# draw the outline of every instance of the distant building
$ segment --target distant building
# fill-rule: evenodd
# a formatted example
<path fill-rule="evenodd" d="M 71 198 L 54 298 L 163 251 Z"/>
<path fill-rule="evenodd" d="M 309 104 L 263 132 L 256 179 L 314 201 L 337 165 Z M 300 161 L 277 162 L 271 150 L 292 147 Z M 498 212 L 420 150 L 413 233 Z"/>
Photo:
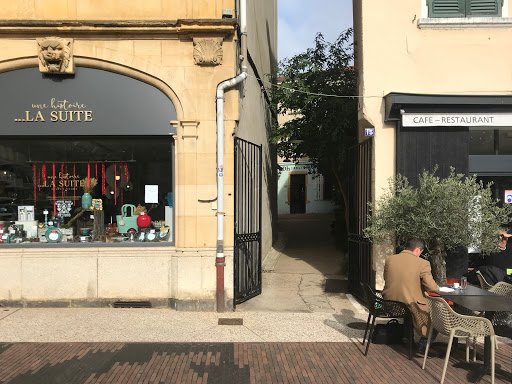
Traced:
<path fill-rule="evenodd" d="M 328 184 L 323 175 L 317 173 L 310 162 L 305 159 L 296 163 L 288 161 L 283 161 L 282 159 L 278 161 L 278 214 L 332 213 L 335 206 L 332 197 L 332 185 Z"/>

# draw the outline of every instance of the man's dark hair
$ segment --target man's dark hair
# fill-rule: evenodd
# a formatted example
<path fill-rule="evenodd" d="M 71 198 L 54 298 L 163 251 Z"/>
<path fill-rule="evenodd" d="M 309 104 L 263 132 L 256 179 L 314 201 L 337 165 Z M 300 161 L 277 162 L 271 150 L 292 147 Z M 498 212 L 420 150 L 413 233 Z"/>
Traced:
<path fill-rule="evenodd" d="M 425 246 L 424 247 L 424 242 L 421 240 L 416 238 L 412 238 L 408 240 L 406 244 L 405 249 L 412 251 L 416 248 L 419 248 L 423 250 Z"/>

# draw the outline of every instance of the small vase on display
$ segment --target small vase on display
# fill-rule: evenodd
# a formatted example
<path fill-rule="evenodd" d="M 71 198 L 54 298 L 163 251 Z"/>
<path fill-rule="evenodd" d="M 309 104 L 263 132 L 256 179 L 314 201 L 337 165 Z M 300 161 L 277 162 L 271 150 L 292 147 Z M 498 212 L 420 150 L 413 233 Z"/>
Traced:
<path fill-rule="evenodd" d="M 82 208 L 86 209 L 90 209 L 92 205 L 92 197 L 90 193 L 86 192 L 83 193 L 81 200 L 81 204 Z"/>
<path fill-rule="evenodd" d="M 83 186 L 84 192 L 81 199 L 81 207 L 84 209 L 91 209 L 92 205 L 92 197 L 91 193 L 96 185 L 97 185 L 97 179 L 93 178 L 88 178 L 81 180 L 81 185 Z"/>
<path fill-rule="evenodd" d="M 146 213 L 148 212 L 140 212 L 139 216 L 137 218 L 137 224 L 139 228 L 147 228 L 151 226 L 151 217 Z"/>

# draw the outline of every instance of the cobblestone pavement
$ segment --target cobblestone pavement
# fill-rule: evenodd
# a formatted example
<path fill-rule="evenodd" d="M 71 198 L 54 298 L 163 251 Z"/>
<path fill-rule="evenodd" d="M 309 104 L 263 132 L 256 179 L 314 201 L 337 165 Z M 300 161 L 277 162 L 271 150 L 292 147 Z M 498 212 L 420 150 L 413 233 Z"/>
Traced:
<path fill-rule="evenodd" d="M 426 369 L 421 371 L 422 356 L 416 355 L 413 360 L 406 359 L 407 347 L 400 346 L 371 345 L 368 356 L 364 358 L 362 345 L 356 339 L 352 342 L 333 343 L 103 343 L 0 343 L 0 383 L 21 384 L 128 383 L 234 383 L 238 384 L 251 383 L 326 384 L 333 383 L 398 383 L 433 384 L 439 382 L 446 343 L 433 344 L 433 357 L 428 359 Z M 452 352 L 445 383 L 467 383 L 471 373 L 478 367 L 478 363 L 464 363 L 464 345 L 457 345 Z M 500 343 L 496 358 L 497 367 L 496 384 L 510 383 L 512 368 L 512 345 Z M 490 376 L 486 375 L 479 383 L 490 383 Z M 482 348 L 480 344 L 479 355 L 481 359 Z"/>

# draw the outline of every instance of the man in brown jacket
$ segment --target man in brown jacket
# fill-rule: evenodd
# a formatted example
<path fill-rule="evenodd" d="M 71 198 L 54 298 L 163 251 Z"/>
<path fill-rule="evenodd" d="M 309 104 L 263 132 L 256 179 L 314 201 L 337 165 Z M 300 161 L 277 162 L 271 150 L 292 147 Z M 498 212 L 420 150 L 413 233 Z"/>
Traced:
<path fill-rule="evenodd" d="M 384 273 L 385 286 L 382 292 L 384 299 L 399 301 L 407 304 L 411 312 L 413 319 L 413 324 L 416 331 L 421 336 L 419 348 L 421 352 L 422 346 L 422 341 L 426 344 L 426 337 L 430 323 L 429 309 L 428 304 L 423 292 L 428 291 L 438 292 L 439 288 L 432 276 L 430 262 L 419 257 L 424 249 L 424 244 L 421 240 L 415 239 L 409 239 L 404 250 L 398 254 L 392 255 L 387 257 L 385 262 Z"/>

